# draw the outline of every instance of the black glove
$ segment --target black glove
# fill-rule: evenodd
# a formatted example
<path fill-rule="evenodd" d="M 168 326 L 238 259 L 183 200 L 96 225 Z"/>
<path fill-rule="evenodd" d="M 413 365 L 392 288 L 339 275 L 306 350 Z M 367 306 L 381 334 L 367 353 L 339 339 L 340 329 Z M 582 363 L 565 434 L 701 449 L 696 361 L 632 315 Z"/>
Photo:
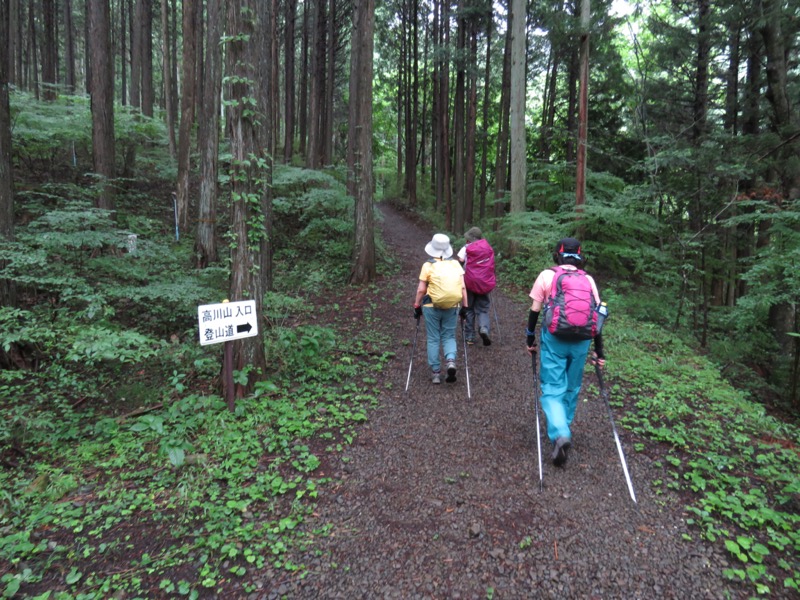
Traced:
<path fill-rule="evenodd" d="M 414 318 L 418 320 L 422 314 L 422 307 L 420 306 L 415 306 L 414 309 Z"/>
<path fill-rule="evenodd" d="M 466 319 L 467 311 L 467 307 L 462 306 L 460 309 L 459 314 L 459 315 L 462 320 Z"/>
<path fill-rule="evenodd" d="M 528 347 L 531 348 L 536 345 L 535 330 L 536 326 L 539 316 L 539 312 L 535 312 L 531 310 L 529 313 L 528 324 L 526 330 L 526 342 Z"/>

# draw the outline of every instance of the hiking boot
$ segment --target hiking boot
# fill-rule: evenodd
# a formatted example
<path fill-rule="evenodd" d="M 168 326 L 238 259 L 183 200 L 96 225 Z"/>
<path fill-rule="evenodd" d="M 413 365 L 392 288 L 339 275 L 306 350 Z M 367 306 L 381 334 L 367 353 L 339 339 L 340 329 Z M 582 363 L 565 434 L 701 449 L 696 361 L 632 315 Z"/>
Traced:
<path fill-rule="evenodd" d="M 483 341 L 483 346 L 488 346 L 492 344 L 490 337 L 489 338 L 488 328 L 484 327 L 481 327 L 479 333 Z"/>
<path fill-rule="evenodd" d="M 437 371 L 432 373 L 432 383 L 435 384 L 440 384 L 441 382 L 441 376 L 440 372 Z"/>
<path fill-rule="evenodd" d="M 447 375 L 445 381 L 449 383 L 455 382 L 457 378 L 456 375 L 456 368 L 455 361 L 447 361 Z"/>
<path fill-rule="evenodd" d="M 555 442 L 554 449 L 551 458 L 554 466 L 559 467 L 563 466 L 567 462 L 568 452 L 571 446 L 571 441 L 569 438 L 561 436 Z"/>

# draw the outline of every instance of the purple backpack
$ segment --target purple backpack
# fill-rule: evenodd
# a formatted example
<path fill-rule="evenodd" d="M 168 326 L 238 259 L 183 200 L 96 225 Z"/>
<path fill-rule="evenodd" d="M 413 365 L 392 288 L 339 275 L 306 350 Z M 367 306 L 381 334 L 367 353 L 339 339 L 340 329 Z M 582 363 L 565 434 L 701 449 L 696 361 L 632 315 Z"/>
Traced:
<path fill-rule="evenodd" d="M 487 294 L 495 288 L 496 284 L 494 251 L 486 239 L 481 239 L 471 243 L 466 246 L 465 278 L 465 285 L 468 290 L 474 293 L 481 294 Z"/>
<path fill-rule="evenodd" d="M 549 297 L 545 306 L 544 325 L 551 334 L 569 340 L 586 340 L 593 339 L 597 333 L 597 305 L 590 281 L 585 271 L 579 269 L 573 270 L 567 270 L 560 266 L 551 268 L 555 273 Z"/>

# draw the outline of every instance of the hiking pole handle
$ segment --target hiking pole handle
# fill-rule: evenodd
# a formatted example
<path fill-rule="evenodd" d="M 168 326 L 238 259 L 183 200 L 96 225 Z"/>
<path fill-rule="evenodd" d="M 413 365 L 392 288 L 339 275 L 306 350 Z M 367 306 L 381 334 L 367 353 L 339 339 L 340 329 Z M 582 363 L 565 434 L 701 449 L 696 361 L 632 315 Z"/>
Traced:
<path fill-rule="evenodd" d="M 634 504 L 638 504 L 636 498 L 622 447 L 614 421 L 607 390 L 602 374 L 602 370 L 598 364 L 595 364 L 595 371 L 599 383 L 601 396 L 604 400 L 612 426 L 612 430 L 621 464 L 630 496 Z"/>

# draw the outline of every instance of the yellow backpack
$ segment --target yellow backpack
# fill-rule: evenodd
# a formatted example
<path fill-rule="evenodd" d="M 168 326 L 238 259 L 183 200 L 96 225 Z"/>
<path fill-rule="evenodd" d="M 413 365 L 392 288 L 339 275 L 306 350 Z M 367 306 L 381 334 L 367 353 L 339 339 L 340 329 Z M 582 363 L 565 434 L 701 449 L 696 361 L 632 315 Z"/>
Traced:
<path fill-rule="evenodd" d="M 462 282 L 463 270 L 459 262 L 453 259 L 447 259 L 443 260 L 431 259 L 432 266 L 427 290 L 427 294 L 435 308 L 449 309 L 458 305 L 462 300 Z"/>

